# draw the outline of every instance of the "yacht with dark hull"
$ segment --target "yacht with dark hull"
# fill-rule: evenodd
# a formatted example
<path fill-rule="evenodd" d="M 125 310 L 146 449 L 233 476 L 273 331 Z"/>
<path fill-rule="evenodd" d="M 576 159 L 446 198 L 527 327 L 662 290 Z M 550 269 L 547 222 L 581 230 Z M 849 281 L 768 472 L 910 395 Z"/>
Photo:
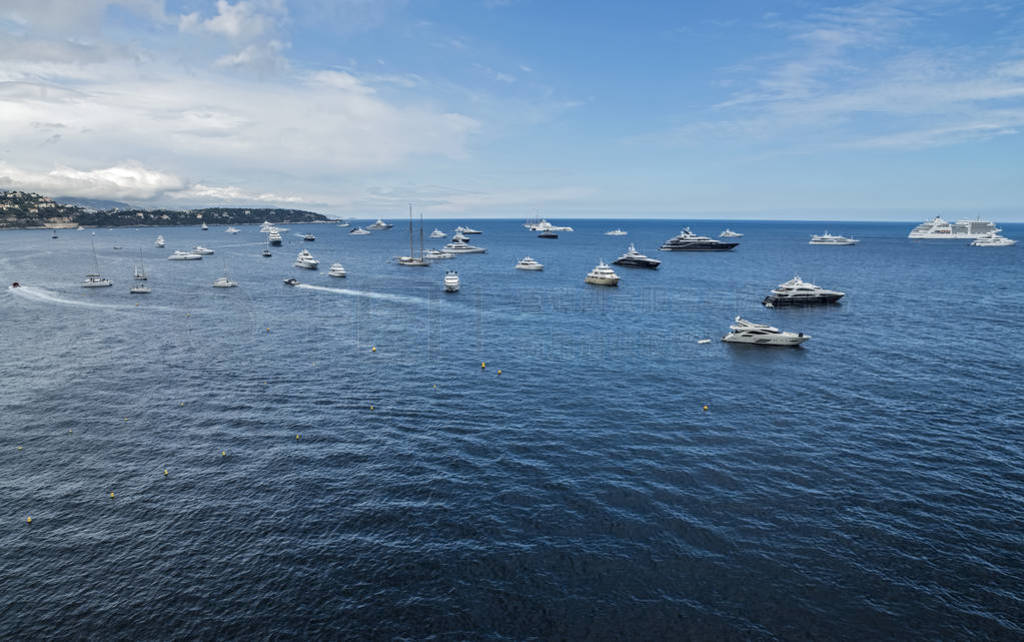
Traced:
<path fill-rule="evenodd" d="M 767 307 L 824 305 L 836 303 L 844 296 L 843 292 L 828 290 L 802 280 L 798 275 L 794 278 L 776 287 L 761 303 Z"/>
<path fill-rule="evenodd" d="M 613 264 L 628 267 L 634 267 L 650 269 L 656 269 L 660 266 L 661 260 L 650 258 L 636 250 L 635 245 L 630 242 L 627 252 L 614 261 Z"/>
<path fill-rule="evenodd" d="M 689 227 L 686 227 L 676 236 L 666 241 L 659 249 L 663 251 L 726 251 L 731 250 L 739 244 L 738 242 L 725 242 L 705 236 L 698 235 L 692 232 Z"/>

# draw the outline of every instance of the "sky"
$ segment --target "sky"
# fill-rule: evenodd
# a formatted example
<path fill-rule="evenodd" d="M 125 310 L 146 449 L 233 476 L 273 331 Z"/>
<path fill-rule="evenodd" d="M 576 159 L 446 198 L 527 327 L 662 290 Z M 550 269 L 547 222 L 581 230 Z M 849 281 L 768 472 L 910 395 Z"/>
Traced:
<path fill-rule="evenodd" d="M 219 205 L 296 207 L 339 216 L 401 216 L 410 202 L 427 217 L 659 217 L 901 220 L 982 215 L 1001 221 L 1024 221 L 1024 3 L 938 0 L 848 2 L 459 0 L 0 0 L 0 187 L 177 208 Z"/>

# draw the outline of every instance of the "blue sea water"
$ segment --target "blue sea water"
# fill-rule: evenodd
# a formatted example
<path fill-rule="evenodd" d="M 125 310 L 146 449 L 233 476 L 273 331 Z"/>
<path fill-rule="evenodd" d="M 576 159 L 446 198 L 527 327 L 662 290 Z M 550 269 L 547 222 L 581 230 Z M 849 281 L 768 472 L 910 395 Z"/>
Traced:
<path fill-rule="evenodd" d="M 656 248 L 683 225 L 672 221 L 621 221 L 629 237 L 603 236 L 620 221 L 572 221 L 577 231 L 544 241 L 514 221 L 474 221 L 487 252 L 412 270 L 387 261 L 408 251 L 408 230 L 400 219 L 394 229 L 357 238 L 334 226 L 293 224 L 272 258 L 262 258 L 263 236 L 252 226 L 230 236 L 218 227 L 77 231 L 0 233 L 0 279 L 26 287 L 0 291 L 3 357 L 0 366 L 0 638 L 405 638 L 476 639 L 1021 638 L 1024 634 L 1024 464 L 1022 247 L 979 249 L 962 242 L 909 241 L 907 224 L 728 222 L 746 235 L 733 253 L 659 253 Z M 813 335 L 802 349 L 766 349 L 718 342 L 735 315 Z M 794 276 L 847 293 L 840 306 L 765 310 L 759 303 L 772 287 Z M 620 288 L 587 287 L 582 278 L 600 259 L 613 260 L 630 242 L 664 262 L 659 271 L 620 269 Z M 808 236 L 828 229 L 862 239 L 856 247 L 809 247 Z M 91 239 L 112 289 L 84 290 L 78 284 L 92 265 Z M 131 296 L 131 268 L 141 248 L 153 294 Z M 169 262 L 165 256 L 200 242 L 217 252 L 200 262 Z M 303 246 L 322 260 L 315 274 L 290 265 Z M 458 269 L 463 290 L 446 296 L 441 284 L 445 269 Z M 512 269 L 525 254 L 546 264 L 543 273 Z M 226 269 L 241 287 L 229 291 L 209 287 Z M 694 231 L 717 235 L 724 223 L 693 221 Z M 338 260 L 349 278 L 330 279 L 325 268 Z M 1005 235 L 1024 239 L 1024 225 L 1005 225 Z M 152 247 L 158 232 L 167 238 L 167 250 Z M 310 287 L 283 286 L 291 275 Z"/>

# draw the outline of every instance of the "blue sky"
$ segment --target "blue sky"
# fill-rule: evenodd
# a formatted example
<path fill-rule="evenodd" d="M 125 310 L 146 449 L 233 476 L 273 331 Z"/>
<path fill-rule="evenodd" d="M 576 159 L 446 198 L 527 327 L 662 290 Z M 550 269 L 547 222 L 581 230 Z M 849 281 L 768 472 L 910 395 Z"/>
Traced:
<path fill-rule="evenodd" d="M 4 0 L 0 9 L 0 185 L 49 193 L 120 199 L 143 205 L 185 207 L 218 203 L 302 207 L 344 216 L 401 214 L 411 201 L 428 216 L 550 216 L 863 219 L 911 220 L 980 214 L 1002 220 L 1024 220 L 1024 177 L 1021 170 L 1024 123 L 1024 8 L 1013 4 L 942 1 L 821 3 L 545 2 L 526 0 L 407 1 L 393 0 L 122 0 Z"/>

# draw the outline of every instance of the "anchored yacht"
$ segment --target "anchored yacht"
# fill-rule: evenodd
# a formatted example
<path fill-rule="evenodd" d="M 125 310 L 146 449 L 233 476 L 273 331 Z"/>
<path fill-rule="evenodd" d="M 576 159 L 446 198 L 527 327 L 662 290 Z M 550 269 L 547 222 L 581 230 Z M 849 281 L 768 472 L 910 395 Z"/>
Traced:
<path fill-rule="evenodd" d="M 812 235 L 809 244 L 814 245 L 851 246 L 857 244 L 859 240 L 838 235 L 833 235 L 826 231 L 823 235 Z"/>
<path fill-rule="evenodd" d="M 1017 241 L 1002 236 L 997 233 L 993 232 L 978 237 L 970 243 L 971 246 L 980 247 L 1006 247 L 1015 245 Z"/>
<path fill-rule="evenodd" d="M 282 246 L 282 237 L 279 230 L 276 228 L 271 228 L 268 234 L 268 241 L 269 245 L 278 246 Z"/>
<path fill-rule="evenodd" d="M 811 338 L 810 336 L 802 333 L 797 333 L 782 331 L 772 326 L 750 322 L 738 316 L 730 327 L 730 332 L 722 338 L 724 342 L 771 346 L 797 346 Z"/>
<path fill-rule="evenodd" d="M 201 230 L 206 231 L 209 229 L 206 223 L 204 221 L 201 226 Z"/>
<path fill-rule="evenodd" d="M 164 248 L 165 246 L 165 241 L 163 236 L 159 234 L 154 244 L 156 248 Z"/>
<path fill-rule="evenodd" d="M 620 278 L 610 267 L 601 260 L 598 265 L 585 277 L 585 283 L 596 285 L 609 286 L 617 286 Z"/>
<path fill-rule="evenodd" d="M 333 263 L 330 267 L 328 272 L 328 276 L 332 277 L 341 278 L 345 278 L 347 274 L 343 266 L 339 263 Z"/>
<path fill-rule="evenodd" d="M 300 268 L 312 270 L 318 269 L 319 261 L 313 257 L 313 255 L 307 250 L 303 249 L 297 256 L 296 260 L 293 265 Z"/>
<path fill-rule="evenodd" d="M 725 251 L 730 250 L 737 246 L 739 242 L 725 242 L 705 236 L 694 234 L 689 227 L 685 227 L 677 236 L 666 241 L 659 249 L 665 251 Z"/>
<path fill-rule="evenodd" d="M 314 241 L 316 240 L 316 236 L 311 233 L 307 233 L 303 235 L 303 240 L 306 241 Z"/>
<path fill-rule="evenodd" d="M 98 261 L 98 257 L 96 253 L 94 240 L 92 240 L 92 248 L 94 256 L 94 271 L 86 275 L 86 277 L 82 284 L 82 287 L 87 288 L 109 287 L 113 285 L 112 281 L 103 277 L 99 274 Z"/>
<path fill-rule="evenodd" d="M 609 236 L 624 236 L 628 234 L 627 232 L 621 229 L 617 228 L 604 233 Z"/>
<path fill-rule="evenodd" d="M 477 230 L 466 226 L 460 226 L 454 229 L 456 233 L 467 234 L 482 234 L 482 231 Z"/>
<path fill-rule="evenodd" d="M 908 238 L 915 239 L 974 239 L 989 233 L 997 233 L 1001 231 L 992 221 L 984 221 L 979 218 L 974 220 L 966 219 L 961 219 L 952 224 L 937 216 L 930 220 L 918 225 L 908 234 Z"/>
<path fill-rule="evenodd" d="M 629 267 L 636 267 L 652 269 L 657 269 L 662 261 L 645 256 L 635 248 L 634 243 L 630 243 L 627 252 L 614 261 L 613 264 Z"/>
<path fill-rule="evenodd" d="M 435 249 L 425 250 L 423 255 L 426 260 L 443 260 L 456 258 L 454 253 L 453 253 Z"/>
<path fill-rule="evenodd" d="M 436 227 L 430 234 L 429 237 L 433 239 L 438 238 L 444 238 L 447 234 Z"/>
<path fill-rule="evenodd" d="M 219 277 L 213 282 L 212 287 L 217 288 L 230 288 L 237 287 L 238 283 L 231 280 L 226 274 L 225 276 Z"/>
<path fill-rule="evenodd" d="M 393 225 L 385 222 L 381 219 L 376 219 L 378 220 L 365 229 L 374 231 L 390 229 Z"/>
<path fill-rule="evenodd" d="M 516 262 L 515 269 L 530 271 L 539 271 L 543 270 L 544 265 L 528 256 Z"/>
<path fill-rule="evenodd" d="M 719 238 L 739 238 L 743 237 L 743 233 L 734 232 L 728 228 L 719 234 Z"/>
<path fill-rule="evenodd" d="M 196 254 L 204 255 L 213 255 L 214 251 L 213 250 L 200 245 L 198 245 L 193 247 L 192 252 Z"/>
<path fill-rule="evenodd" d="M 168 256 L 168 260 L 200 260 L 203 258 L 202 255 L 192 252 L 183 251 L 179 250 L 175 250 L 172 255 Z"/>
<path fill-rule="evenodd" d="M 561 231 L 568 232 L 574 231 L 572 227 L 568 226 L 557 226 L 552 224 L 544 219 L 540 219 L 539 221 L 529 221 L 523 224 L 530 231 L 544 232 L 545 231 L 557 232 Z"/>
<path fill-rule="evenodd" d="M 268 233 L 276 227 L 270 222 L 265 220 L 259 229 L 260 233 Z"/>
<path fill-rule="evenodd" d="M 827 304 L 834 303 L 844 296 L 843 292 L 828 290 L 802 280 L 798 275 L 794 278 L 776 287 L 762 302 L 766 307 L 791 306 Z"/>
<path fill-rule="evenodd" d="M 468 238 L 460 232 L 456 232 L 449 243 L 442 247 L 444 251 L 455 254 L 482 253 L 486 252 L 485 248 L 474 246 L 468 243 Z"/>
<path fill-rule="evenodd" d="M 349 231 L 349 235 L 369 235 L 370 233 L 369 231 L 360 227 L 356 227 Z"/>
<path fill-rule="evenodd" d="M 460 288 L 460 280 L 456 271 L 450 270 L 446 272 L 443 283 L 445 292 L 451 293 L 458 292 Z"/>
<path fill-rule="evenodd" d="M 233 234 L 237 234 L 241 231 L 237 228 L 233 227 L 228 227 L 225 231 L 226 233 Z"/>

